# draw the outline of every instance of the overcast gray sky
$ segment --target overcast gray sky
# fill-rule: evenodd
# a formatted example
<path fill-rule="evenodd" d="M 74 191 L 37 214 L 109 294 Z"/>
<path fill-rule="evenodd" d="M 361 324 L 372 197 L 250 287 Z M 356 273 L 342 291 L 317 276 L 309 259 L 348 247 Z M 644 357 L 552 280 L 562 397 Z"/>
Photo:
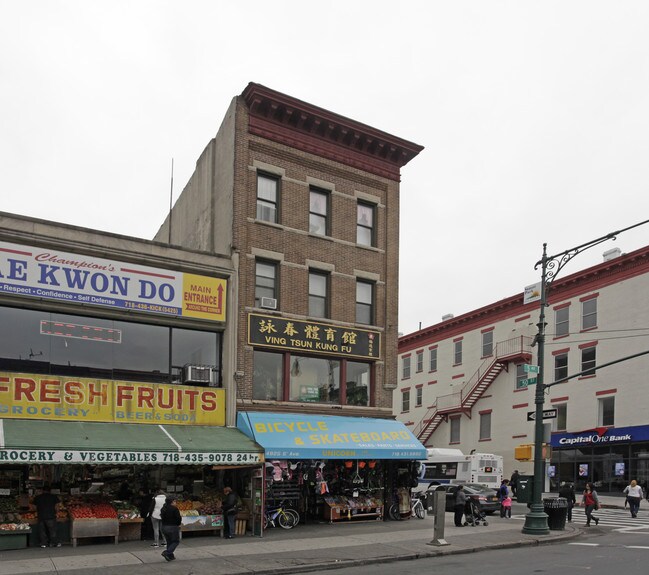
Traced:
<path fill-rule="evenodd" d="M 408 333 L 439 322 L 443 313 L 461 314 L 515 294 L 539 278 L 533 268 L 546 241 L 553 254 L 649 218 L 649 2 L 642 0 L 478 1 L 281 1 L 0 0 L 0 210 L 151 239 L 168 212 L 171 158 L 175 165 L 174 198 L 179 195 L 205 145 L 215 134 L 231 99 L 251 80 L 425 146 L 425 150 L 403 169 L 401 193 L 400 331 Z M 604 250 L 618 246 L 626 253 L 649 244 L 649 224 L 577 257 L 564 274 L 598 263 Z"/>

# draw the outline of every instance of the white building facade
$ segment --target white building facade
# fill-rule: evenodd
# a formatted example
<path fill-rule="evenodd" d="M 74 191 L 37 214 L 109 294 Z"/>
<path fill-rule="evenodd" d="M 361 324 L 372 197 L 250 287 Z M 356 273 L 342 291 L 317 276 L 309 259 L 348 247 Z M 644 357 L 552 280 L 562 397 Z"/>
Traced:
<path fill-rule="evenodd" d="M 628 254 L 612 253 L 605 262 L 554 281 L 549 288 L 546 321 L 544 384 L 583 372 L 587 372 L 546 390 L 544 408 L 557 417 L 544 420 L 544 439 L 551 448 L 546 451 L 546 489 L 555 489 L 561 481 L 573 481 L 577 489 L 592 480 L 600 492 L 619 492 L 633 478 L 644 484 L 649 480 L 649 354 L 600 369 L 591 368 L 649 350 L 649 246 Z M 393 398 L 394 413 L 428 447 L 456 447 L 469 454 L 472 450 L 503 455 L 505 476 L 517 469 L 523 474 L 533 474 L 533 461 L 517 460 L 525 450 L 519 447 L 534 444 L 534 423 L 528 415 L 535 410 L 535 387 L 524 382 L 534 375 L 525 372 L 525 364 L 536 364 L 536 347 L 532 346 L 539 319 L 539 302 L 524 304 L 522 293 L 399 338 L 399 382 Z"/>

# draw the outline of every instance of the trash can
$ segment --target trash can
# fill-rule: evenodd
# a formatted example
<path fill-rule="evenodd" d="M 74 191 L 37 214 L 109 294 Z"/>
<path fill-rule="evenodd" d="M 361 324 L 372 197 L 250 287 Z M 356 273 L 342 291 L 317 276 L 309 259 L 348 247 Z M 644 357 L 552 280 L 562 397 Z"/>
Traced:
<path fill-rule="evenodd" d="M 519 475 L 517 483 L 517 502 L 522 503 L 532 503 L 533 499 L 534 477 L 533 475 Z"/>
<path fill-rule="evenodd" d="M 548 526 L 550 530 L 564 530 L 566 522 L 568 507 L 568 502 L 566 498 L 557 497 L 559 498 L 549 498 L 543 499 L 544 511 L 548 516 Z"/>

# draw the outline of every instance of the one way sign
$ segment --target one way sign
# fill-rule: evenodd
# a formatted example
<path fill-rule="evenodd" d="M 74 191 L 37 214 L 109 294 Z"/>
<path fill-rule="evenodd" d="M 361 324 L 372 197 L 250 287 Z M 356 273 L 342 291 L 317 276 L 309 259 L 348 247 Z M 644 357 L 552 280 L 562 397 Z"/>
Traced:
<path fill-rule="evenodd" d="M 543 419 L 550 419 L 557 418 L 558 414 L 558 409 L 549 409 L 547 410 L 543 410 Z M 535 411 L 530 411 L 532 412 L 527 412 L 527 421 L 535 421 L 536 417 Z"/>

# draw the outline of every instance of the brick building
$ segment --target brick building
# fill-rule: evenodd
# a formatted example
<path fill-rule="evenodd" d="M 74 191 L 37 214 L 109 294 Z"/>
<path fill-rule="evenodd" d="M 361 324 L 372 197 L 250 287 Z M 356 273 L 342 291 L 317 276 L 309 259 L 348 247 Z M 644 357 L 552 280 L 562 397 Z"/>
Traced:
<path fill-rule="evenodd" d="M 231 253 L 238 269 L 237 316 L 228 319 L 237 332 L 237 356 L 234 374 L 237 386 L 237 403 L 254 409 L 308 413 L 341 413 L 385 418 L 391 416 L 392 390 L 396 382 L 396 350 L 397 342 L 399 191 L 400 168 L 420 152 L 423 147 L 253 83 L 231 103 L 216 137 L 206 147 L 191 178 L 155 239 L 187 247 Z M 285 334 L 288 323 L 302 333 Z M 356 340 L 353 346 L 344 345 L 349 338 Z"/>

